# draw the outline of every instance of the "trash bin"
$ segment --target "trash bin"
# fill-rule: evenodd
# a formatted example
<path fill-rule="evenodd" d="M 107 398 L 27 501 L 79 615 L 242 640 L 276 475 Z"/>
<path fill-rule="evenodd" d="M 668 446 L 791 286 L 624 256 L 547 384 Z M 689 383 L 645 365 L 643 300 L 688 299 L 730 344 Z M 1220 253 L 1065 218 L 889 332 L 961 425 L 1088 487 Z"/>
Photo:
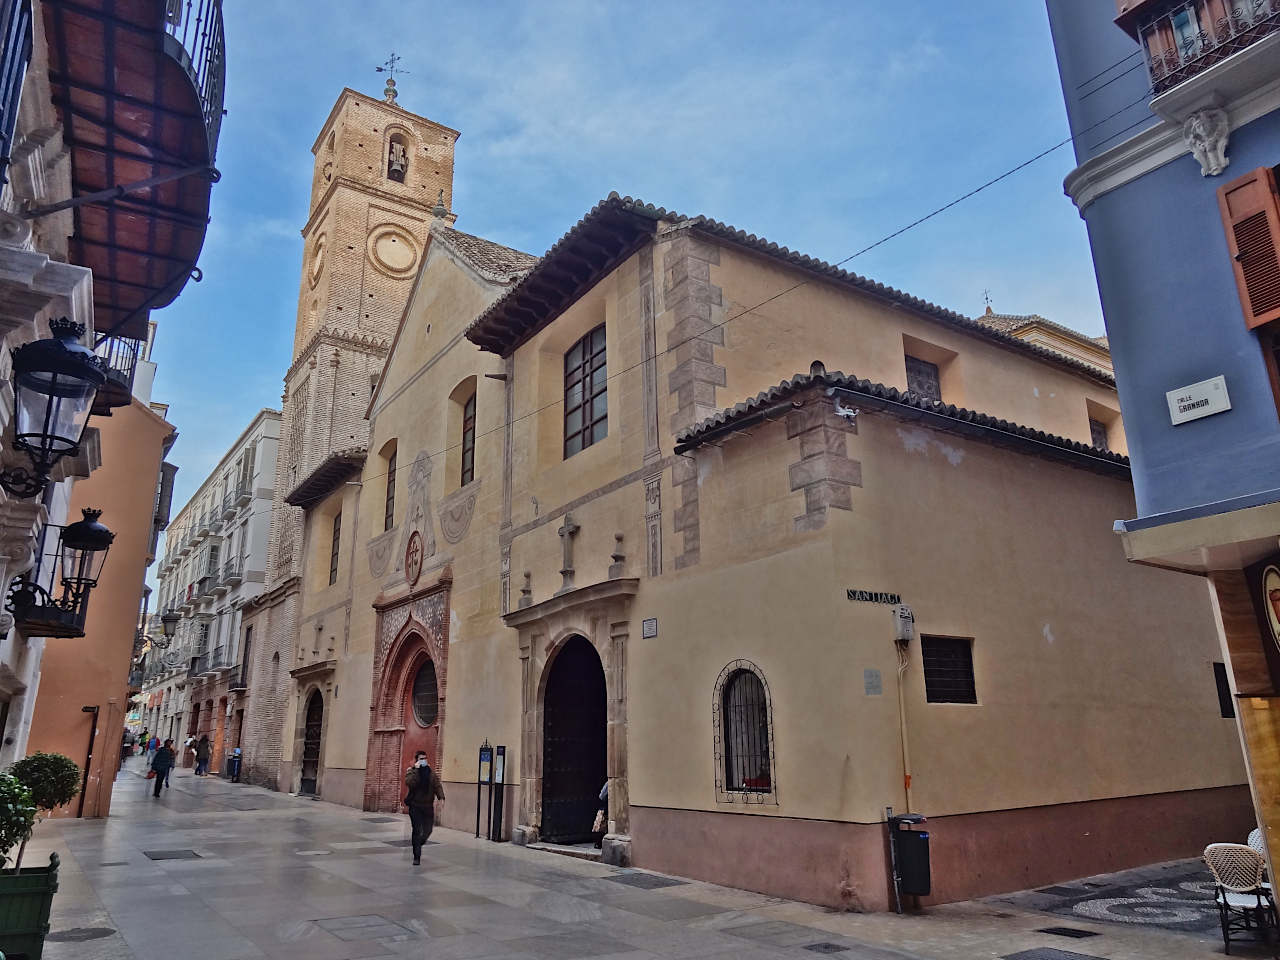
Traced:
<path fill-rule="evenodd" d="M 227 776 L 232 782 L 239 783 L 241 774 L 242 758 L 240 748 L 235 748 L 232 756 L 228 758 L 226 769 Z"/>
<path fill-rule="evenodd" d="M 894 859 L 896 879 L 899 893 L 917 896 L 928 896 L 931 890 L 931 880 L 929 846 L 929 832 L 914 828 L 927 821 L 921 814 L 903 814 L 890 817 L 889 822 Z"/>

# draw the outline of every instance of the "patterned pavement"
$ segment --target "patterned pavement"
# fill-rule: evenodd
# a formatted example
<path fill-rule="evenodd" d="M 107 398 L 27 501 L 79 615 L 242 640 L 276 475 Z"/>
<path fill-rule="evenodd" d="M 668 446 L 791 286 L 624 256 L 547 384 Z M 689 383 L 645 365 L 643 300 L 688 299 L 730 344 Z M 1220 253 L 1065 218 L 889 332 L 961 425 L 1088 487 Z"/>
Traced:
<path fill-rule="evenodd" d="M 438 829 L 419 869 L 410 864 L 407 817 L 382 816 L 211 778 L 196 779 L 183 769 L 158 801 L 140 775 L 127 771 L 118 779 L 109 820 L 55 820 L 42 825 L 28 851 L 31 863 L 57 849 L 63 860 L 45 960 L 441 960 L 682 960 L 758 960 L 826 955 L 861 960 L 1190 960 L 1222 954 L 1215 932 L 1171 931 L 1144 924 L 1101 922 L 1076 908 L 1103 900 L 1136 899 L 1127 911 L 1140 916 L 1156 901 L 1141 892 L 1151 887 L 1178 891 L 1197 881 L 1168 873 L 1157 883 L 1134 884 L 1061 897 L 1052 912 L 1072 911 L 1070 922 L 1047 922 L 1044 905 L 979 902 L 930 908 L 919 915 L 847 914 L 725 887 L 589 863 Z"/>

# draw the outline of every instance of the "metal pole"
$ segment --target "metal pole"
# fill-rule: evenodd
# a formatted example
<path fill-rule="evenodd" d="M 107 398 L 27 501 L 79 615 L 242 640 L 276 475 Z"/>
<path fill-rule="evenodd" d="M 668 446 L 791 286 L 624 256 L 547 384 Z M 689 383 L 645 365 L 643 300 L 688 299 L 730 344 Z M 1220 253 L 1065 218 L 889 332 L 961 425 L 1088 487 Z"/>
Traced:
<path fill-rule="evenodd" d="M 885 810 L 886 822 L 889 838 L 892 881 L 895 905 L 895 912 L 900 915 L 903 913 L 900 890 L 900 879 L 896 853 L 896 839 L 893 834 L 894 830 L 893 817 L 893 808 L 889 805 Z"/>
<path fill-rule="evenodd" d="M 92 714 L 92 720 L 85 766 L 83 774 L 77 813 L 77 818 L 82 818 L 91 763 L 98 722 L 99 705 L 81 707 L 83 712 Z"/>

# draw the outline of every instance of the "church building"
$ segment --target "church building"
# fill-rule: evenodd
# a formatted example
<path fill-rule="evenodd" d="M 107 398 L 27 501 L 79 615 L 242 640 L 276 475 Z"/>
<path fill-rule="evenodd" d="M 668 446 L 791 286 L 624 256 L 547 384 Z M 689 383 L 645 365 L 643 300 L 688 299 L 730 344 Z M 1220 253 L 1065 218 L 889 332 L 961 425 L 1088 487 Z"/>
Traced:
<path fill-rule="evenodd" d="M 601 787 L 609 785 L 602 859 L 835 906 L 884 910 L 889 904 L 885 811 L 926 814 L 933 848 L 933 900 L 952 901 L 1197 853 L 1208 840 L 1245 835 L 1254 821 L 1210 611 L 1176 574 L 1126 563 L 1111 526 L 1134 509 L 1125 438 L 1105 344 L 1038 318 L 966 317 L 721 223 L 610 194 L 539 259 L 456 229 L 450 210 L 453 130 L 345 90 L 319 138 L 294 363 L 288 372 L 270 588 L 256 603 L 254 690 L 256 740 L 245 747 L 259 780 L 372 811 L 401 812 L 402 772 L 421 748 L 445 780 L 444 826 L 473 829 L 480 744 L 505 746 L 503 838 L 547 847 L 588 841 Z"/>

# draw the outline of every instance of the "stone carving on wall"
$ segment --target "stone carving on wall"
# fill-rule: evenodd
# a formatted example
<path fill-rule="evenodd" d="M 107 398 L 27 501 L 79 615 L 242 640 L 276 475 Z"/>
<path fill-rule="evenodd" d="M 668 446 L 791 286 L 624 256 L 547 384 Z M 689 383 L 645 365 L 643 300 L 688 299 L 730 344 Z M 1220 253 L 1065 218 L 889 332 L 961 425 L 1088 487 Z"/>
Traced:
<path fill-rule="evenodd" d="M 647 572 L 649 576 L 660 576 L 662 571 L 661 522 L 661 473 L 645 479 L 646 519 L 646 546 Z"/>
<path fill-rule="evenodd" d="M 479 489 L 479 481 L 475 481 L 445 498 L 441 503 L 439 510 L 439 517 L 442 533 L 446 541 L 451 544 L 457 544 L 466 536 L 473 515 Z"/>
<path fill-rule="evenodd" d="M 395 572 L 401 580 L 404 576 L 404 558 L 409 539 L 414 532 L 420 533 L 422 543 L 422 557 L 424 561 L 435 555 L 437 547 L 430 505 L 430 494 L 431 460 L 426 451 L 422 450 L 416 455 L 410 467 L 408 482 L 408 498 L 407 511 L 396 561 Z"/>
<path fill-rule="evenodd" d="M 390 560 L 396 537 L 399 531 L 393 528 L 369 540 L 367 544 L 367 550 L 371 574 L 375 577 L 380 577 L 384 575 Z"/>
<path fill-rule="evenodd" d="M 1231 162 L 1225 155 L 1230 129 L 1229 120 L 1225 111 L 1217 108 L 1207 108 L 1191 114 L 1183 124 L 1183 140 L 1200 164 L 1202 176 L 1219 176 Z"/>

